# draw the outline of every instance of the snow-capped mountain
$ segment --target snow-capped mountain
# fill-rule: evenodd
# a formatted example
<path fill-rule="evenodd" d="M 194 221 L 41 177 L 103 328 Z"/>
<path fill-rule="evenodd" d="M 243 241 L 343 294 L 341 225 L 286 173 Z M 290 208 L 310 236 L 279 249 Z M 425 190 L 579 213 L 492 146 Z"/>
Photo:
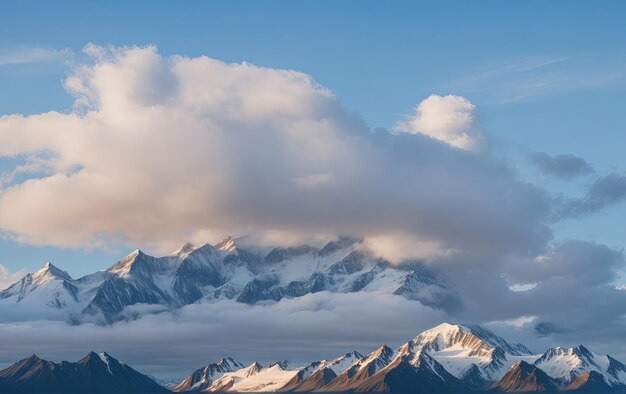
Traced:
<path fill-rule="evenodd" d="M 73 363 L 64 361 L 59 363 L 43 360 L 34 355 L 18 362 L 4 370 L 0 371 L 0 392 L 7 393 L 26 393 L 30 394 L 43 393 L 155 393 L 168 392 L 164 388 L 145 375 L 138 372 L 105 353 L 91 352 L 77 362 Z"/>
<path fill-rule="evenodd" d="M 562 385 L 571 383 L 586 372 L 595 372 L 602 376 L 610 386 L 626 384 L 626 366 L 620 362 L 607 355 L 600 355 L 589 350 L 581 344 L 579 346 L 571 348 L 565 348 L 557 347 L 549 349 L 533 363 L 540 368 Z"/>
<path fill-rule="evenodd" d="M 30 304 L 53 311 L 62 318 L 77 322 L 92 320 L 110 322 L 128 317 L 124 314 L 125 308 L 137 304 L 159 305 L 166 309 L 174 309 L 197 302 L 217 302 L 227 299 L 248 304 L 254 304 L 261 301 L 278 301 L 321 291 L 340 292 L 380 292 L 422 301 L 426 304 L 440 307 L 455 294 L 442 280 L 415 266 L 395 266 L 366 252 L 358 240 L 343 237 L 320 248 L 304 245 L 285 248 L 275 248 L 265 252 L 240 246 L 236 240 L 230 237 L 216 245 L 197 245 L 187 244 L 169 256 L 153 257 L 137 250 L 114 264 L 111 268 L 74 280 L 65 272 L 49 264 L 34 274 L 30 274 L 0 293 L 0 302 L 5 306 Z"/>
<path fill-rule="evenodd" d="M 19 281 L 13 284 L 0 293 L 0 300 L 13 299 L 17 302 L 27 303 L 42 306 L 47 306 L 54 309 L 70 308 L 78 303 L 79 288 L 77 283 L 72 279 L 68 273 L 59 269 L 50 263 L 46 263 L 41 269 L 32 274 L 28 274 Z"/>
<path fill-rule="evenodd" d="M 359 352 L 353 351 L 329 361 L 325 360 L 316 361 L 300 369 L 296 375 L 280 390 L 284 391 L 312 391 L 328 384 L 358 361 L 364 357 Z"/>
<path fill-rule="evenodd" d="M 236 371 L 240 369 L 245 368 L 244 365 L 231 358 L 224 358 L 216 362 L 203 367 L 197 370 L 181 382 L 173 387 L 173 391 L 200 391 L 205 390 L 211 386 L 215 380 L 227 373 Z"/>
<path fill-rule="evenodd" d="M 209 385 L 191 384 L 202 380 L 198 378 L 207 367 L 197 371 L 176 387 L 175 391 L 231 391 L 362 392 L 407 392 L 456 393 L 493 390 L 510 392 L 563 390 L 597 392 L 626 392 L 626 366 L 609 356 L 602 356 L 592 352 L 581 346 L 571 349 L 553 348 L 542 355 L 532 354 L 523 344 L 513 344 L 483 327 L 455 325 L 443 323 L 420 334 L 394 351 L 384 344 L 367 355 L 351 352 L 330 361 L 326 360 L 315 361 L 301 368 L 291 368 L 287 362 L 274 363 L 264 368 L 257 363 L 240 369 L 222 374 Z"/>
<path fill-rule="evenodd" d="M 402 352 L 414 352 L 418 350 L 423 350 L 444 366 L 451 374 L 460 379 L 480 379 L 486 382 L 499 380 L 512 364 L 523 359 L 530 362 L 537 358 L 526 347 L 520 344 L 512 344 L 483 327 L 468 327 L 444 323 L 436 327 L 424 331 L 403 347 Z M 477 371 L 472 367 L 477 366 Z"/>
<path fill-rule="evenodd" d="M 283 363 L 275 363 L 264 368 L 260 364 L 255 362 L 250 366 L 234 372 L 226 373 L 214 382 L 206 391 L 225 391 L 248 392 L 269 392 L 278 391 L 289 383 L 297 374 L 299 370 L 290 369 Z"/>

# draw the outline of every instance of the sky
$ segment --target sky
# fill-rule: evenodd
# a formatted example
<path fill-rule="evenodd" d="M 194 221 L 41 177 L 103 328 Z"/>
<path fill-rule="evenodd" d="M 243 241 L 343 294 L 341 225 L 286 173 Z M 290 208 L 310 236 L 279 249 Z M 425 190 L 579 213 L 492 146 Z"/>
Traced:
<path fill-rule="evenodd" d="M 479 303 L 481 281 L 506 277 L 517 285 L 562 280 L 561 287 L 537 289 L 534 298 L 551 297 L 574 318 L 573 297 L 557 296 L 556 291 L 577 292 L 589 302 L 607 301 L 604 313 L 618 316 L 605 329 L 614 334 L 623 328 L 624 294 L 616 288 L 626 282 L 622 253 L 626 243 L 626 157 L 623 152 L 626 141 L 626 4 L 620 1 L 430 2 L 319 1 L 211 2 L 54 2 L 7 1 L 0 17 L 0 288 L 50 261 L 76 277 L 106 268 L 136 248 L 162 256 L 190 240 L 214 242 L 229 234 L 252 234 L 263 244 L 304 242 L 348 233 L 369 239 L 379 253 L 391 259 L 425 257 L 449 276 L 467 275 L 465 292 Z M 543 258 L 556 262 L 551 267 L 534 266 Z M 475 319 L 490 322 L 496 317 L 486 314 Z M 512 308 L 520 299 L 493 308 Z M 433 310 L 429 322 L 442 318 Z"/>

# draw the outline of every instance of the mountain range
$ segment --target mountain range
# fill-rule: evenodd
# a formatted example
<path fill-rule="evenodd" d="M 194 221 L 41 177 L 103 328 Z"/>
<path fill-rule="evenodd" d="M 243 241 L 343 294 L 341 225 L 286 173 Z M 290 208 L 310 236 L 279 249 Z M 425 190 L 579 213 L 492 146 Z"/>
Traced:
<path fill-rule="evenodd" d="M 203 244 L 197 245 L 187 244 L 169 256 L 155 257 L 136 250 L 107 269 L 75 279 L 66 272 L 48 263 L 34 273 L 29 274 L 0 292 L 0 305 L 5 309 L 36 310 L 39 316 L 49 316 L 74 323 L 89 321 L 108 323 L 129 318 L 125 311 L 129 306 L 145 304 L 160 306 L 162 310 L 175 310 L 189 304 L 230 300 L 248 304 L 279 301 L 284 298 L 292 298 L 322 291 L 337 292 L 380 292 L 402 296 L 441 309 L 456 296 L 443 279 L 437 277 L 418 264 L 397 266 L 375 256 L 365 250 L 359 240 L 346 237 L 339 238 L 319 248 L 306 245 L 266 250 L 242 247 L 235 238 L 228 237 L 216 245 Z"/>
<path fill-rule="evenodd" d="M 299 368 L 293 368 L 286 360 L 263 367 L 257 362 L 246 366 L 230 358 L 201 368 L 170 389 L 179 392 L 215 392 L 220 391 L 251 392 L 403 392 L 449 393 L 495 391 L 512 392 L 553 391 L 614 392 L 626 392 L 626 366 L 612 357 L 597 354 L 582 346 L 567 349 L 556 347 L 539 354 L 534 353 L 522 344 L 513 344 L 483 327 L 455 325 L 444 323 L 420 334 L 395 350 L 383 345 L 366 355 L 353 351 L 331 360 L 320 360 Z"/>
<path fill-rule="evenodd" d="M 626 392 L 626 366 L 610 356 L 594 353 L 582 345 L 571 348 L 555 347 L 537 355 L 521 344 L 513 344 L 483 327 L 455 325 L 444 323 L 420 334 L 396 349 L 383 345 L 368 354 L 351 351 L 333 359 L 316 361 L 304 366 L 295 367 L 285 360 L 265 365 L 255 362 L 247 366 L 231 358 L 225 358 L 196 370 L 180 382 L 164 388 L 156 383 L 155 379 L 143 375 L 105 353 L 90 353 L 76 363 L 65 362 L 55 363 L 32 356 L 21 361 L 0 372 L 0 393 L 119 393 L 198 392 L 358 392 L 435 393 L 567 391 L 601 393 Z"/>

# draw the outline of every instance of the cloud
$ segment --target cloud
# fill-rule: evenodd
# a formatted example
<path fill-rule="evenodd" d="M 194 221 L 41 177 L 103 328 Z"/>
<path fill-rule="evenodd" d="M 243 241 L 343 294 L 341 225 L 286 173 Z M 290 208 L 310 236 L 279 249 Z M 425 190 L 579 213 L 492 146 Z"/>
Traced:
<path fill-rule="evenodd" d="M 392 233 L 438 244 L 439 249 L 481 255 L 484 262 L 496 255 L 544 250 L 552 235 L 545 224 L 551 201 L 542 189 L 523 182 L 507 164 L 489 155 L 477 155 L 454 147 L 475 148 L 483 136 L 476 129 L 473 104 L 459 96 L 431 96 L 419 104 L 414 122 L 422 132 L 393 134 L 384 130 L 372 131 L 360 118 L 346 110 L 334 94 L 301 72 L 260 67 L 246 63 L 228 64 L 206 57 L 162 57 L 154 47 L 105 48 L 88 45 L 85 50 L 92 61 L 75 67 L 64 86 L 75 98 L 74 111 L 0 117 L 0 156 L 20 157 L 22 168 L 35 168 L 41 172 L 7 182 L 0 191 L 0 229 L 20 242 L 68 247 L 102 247 L 112 242 L 169 252 L 185 241 L 215 241 L 227 234 L 290 234 L 291 240 L 346 234 L 364 238 Z M 431 136 L 444 139 L 452 145 L 436 142 Z"/>
<path fill-rule="evenodd" d="M 298 177 L 294 179 L 294 181 L 298 187 L 305 189 L 309 189 L 321 186 L 332 182 L 333 178 L 333 173 L 325 173 L 323 174 L 317 174 L 305 176 Z"/>
<path fill-rule="evenodd" d="M 620 203 L 626 199 L 626 175 L 622 174 L 613 173 L 598 179 L 591 184 L 585 196 L 577 199 L 568 199 L 564 200 L 559 208 L 559 216 L 563 218 L 579 217 L 588 214 L 594 213 L 603 209 Z"/>
<path fill-rule="evenodd" d="M 419 133 L 448 144 L 457 148 L 471 151 L 478 150 L 485 141 L 476 124 L 475 105 L 463 97 L 451 95 L 444 96 L 432 95 L 415 107 L 414 114 L 396 125 L 394 129 L 398 132 L 404 132 L 414 134 Z"/>
<path fill-rule="evenodd" d="M 626 81 L 626 69 L 624 65 L 623 56 L 589 58 L 581 57 L 570 57 L 559 55 L 548 55 L 544 56 L 520 58 L 495 64 L 489 64 L 470 70 L 462 77 L 445 84 L 442 88 L 476 96 L 481 95 L 485 100 L 498 104 L 505 104 L 535 99 L 546 96 L 563 92 L 588 90 L 606 86 L 624 85 Z"/>
<path fill-rule="evenodd" d="M 0 289 L 4 289 L 21 278 L 26 274 L 22 271 L 11 273 L 4 265 L 0 264 Z"/>
<path fill-rule="evenodd" d="M 402 234 L 396 234 L 390 233 L 366 238 L 363 243 L 363 247 L 374 254 L 385 258 L 393 263 L 402 263 L 408 261 L 419 261 L 428 262 L 444 255 L 454 253 L 452 250 L 445 250 L 441 245 L 436 242 L 416 238 Z"/>
<path fill-rule="evenodd" d="M 612 346 L 626 327 L 626 292 L 616 289 L 614 285 L 617 275 L 625 266 L 623 253 L 600 244 L 573 240 L 556 244 L 546 253 L 527 259 L 503 259 L 488 266 L 467 265 L 461 270 L 458 262 L 447 264 L 441 261 L 437 266 L 444 271 L 449 282 L 463 302 L 463 309 L 453 316 L 457 321 L 495 324 L 502 327 L 502 322 L 525 321 L 524 317 L 535 317 L 536 322 L 557 322 L 562 331 L 543 337 L 538 337 L 533 324 L 526 324 L 513 331 L 504 330 L 505 337 L 520 340 L 536 351 L 555 345 L 570 346 L 583 343 L 598 352 L 611 353 L 619 358 L 626 359 L 626 352 Z M 524 291 L 511 291 L 510 284 L 531 283 L 536 285 Z"/>
<path fill-rule="evenodd" d="M 608 284 L 616 278 L 616 271 L 624 266 L 624 257 L 622 253 L 604 245 L 583 241 L 570 240 L 562 243 L 547 253 L 536 257 L 524 264 L 517 264 L 512 266 L 509 272 L 509 277 L 523 283 L 537 283 L 541 286 L 556 281 L 570 281 L 582 287 Z"/>
<path fill-rule="evenodd" d="M 545 174 L 553 177 L 562 178 L 571 178 L 579 176 L 588 175 L 594 172 L 593 169 L 585 159 L 571 154 L 563 154 L 551 156 L 543 152 L 532 152 L 529 156 L 533 164 L 539 168 Z"/>
<path fill-rule="evenodd" d="M 73 53 L 69 48 L 59 49 L 36 47 L 32 47 L 30 48 L 21 48 L 12 51 L 0 52 L 0 66 L 45 63 L 62 62 L 70 59 L 73 57 Z"/>
<path fill-rule="evenodd" d="M 411 339 L 421 331 L 437 324 L 445 318 L 443 312 L 423 306 L 418 302 L 407 300 L 399 296 L 365 293 L 335 294 L 321 292 L 294 299 L 286 299 L 276 304 L 253 306 L 228 301 L 212 304 L 195 304 L 184 307 L 177 314 L 165 313 L 144 316 L 137 320 L 117 323 L 109 327 L 87 324 L 72 326 L 60 322 L 44 321 L 25 323 L 4 323 L 0 325 L 0 362 L 10 363 L 34 353 L 42 357 L 57 361 L 77 359 L 90 350 L 105 351 L 143 372 L 161 376 L 183 377 L 202 366 L 229 355 L 245 363 L 258 362 L 267 363 L 286 358 L 295 363 L 303 363 L 336 356 L 352 350 L 367 353 L 384 343 L 394 347 Z"/>
<path fill-rule="evenodd" d="M 566 330 L 553 323 L 549 322 L 539 322 L 534 326 L 534 330 L 537 336 L 544 337 L 565 332 Z"/>

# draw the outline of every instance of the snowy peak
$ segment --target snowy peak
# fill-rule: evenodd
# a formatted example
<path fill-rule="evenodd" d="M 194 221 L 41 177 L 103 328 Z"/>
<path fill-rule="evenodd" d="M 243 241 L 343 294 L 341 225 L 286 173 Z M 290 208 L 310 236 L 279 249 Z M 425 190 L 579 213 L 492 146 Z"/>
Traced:
<path fill-rule="evenodd" d="M 322 257 L 329 256 L 337 252 L 348 249 L 360 241 L 359 239 L 345 236 L 342 236 L 335 240 L 331 241 L 326 244 L 318 251 L 318 255 Z"/>
<path fill-rule="evenodd" d="M 514 355 L 528 355 L 532 354 L 526 347 L 520 344 L 511 344 L 506 341 L 489 330 L 479 326 L 473 326 L 467 327 L 460 325 L 455 325 L 448 323 L 443 323 L 435 327 L 425 331 L 418 335 L 412 342 L 414 346 L 423 348 L 428 351 L 441 351 L 452 348 L 471 350 L 469 355 L 476 356 L 487 356 L 491 354 L 495 348 L 500 348 L 505 352 Z"/>
<path fill-rule="evenodd" d="M 557 347 L 549 349 L 540 357 L 535 360 L 534 364 L 543 370 L 549 375 L 564 384 L 571 383 L 586 372 L 594 371 L 602 375 L 610 385 L 616 385 L 626 384 L 626 366 L 618 361 L 607 355 L 601 355 L 591 351 L 582 345 L 570 348 Z"/>
<path fill-rule="evenodd" d="M 286 370 L 290 369 L 290 365 L 289 361 L 285 360 L 280 360 L 282 361 L 275 362 L 268 365 L 267 368 L 277 368 L 281 370 Z"/>
<path fill-rule="evenodd" d="M 212 385 L 214 381 L 222 376 L 226 373 L 245 368 L 245 366 L 232 358 L 228 357 L 219 360 L 218 362 L 207 365 L 195 371 L 189 376 L 173 387 L 173 391 L 202 391 L 207 389 Z"/>
<path fill-rule="evenodd" d="M 196 245 L 190 242 L 187 242 L 180 248 L 172 253 L 171 256 L 175 256 L 179 257 L 186 254 L 190 253 L 196 249 L 198 249 Z"/>
<path fill-rule="evenodd" d="M 263 368 L 258 362 L 255 362 L 249 366 L 248 367 L 243 369 L 242 373 L 245 377 L 249 377 L 254 375 L 260 372 Z"/>
<path fill-rule="evenodd" d="M 60 310 L 67 307 L 73 307 L 78 301 L 77 297 L 79 290 L 76 283 L 67 272 L 61 270 L 50 263 L 46 263 L 43 267 L 34 273 L 28 274 L 21 279 L 4 290 L 0 291 L 0 300 L 7 300 L 4 302 L 27 303 L 31 305 L 46 306 L 53 309 Z"/>
<path fill-rule="evenodd" d="M 469 350 L 469 355 L 476 356 L 489 356 L 493 350 L 494 346 L 474 334 L 470 329 L 463 326 L 444 323 L 431 329 L 424 331 L 411 341 L 412 345 L 417 348 L 421 348 L 427 351 L 434 352 L 442 351 L 453 348 L 460 350 Z"/>
<path fill-rule="evenodd" d="M 394 352 L 391 348 L 386 345 L 383 345 L 377 349 L 366 357 L 357 362 L 354 366 L 358 366 L 358 371 L 367 371 L 367 375 L 372 375 L 379 371 L 391 363 L 393 359 Z"/>
<path fill-rule="evenodd" d="M 500 378 L 515 361 L 530 357 L 534 360 L 527 348 L 520 344 L 512 344 L 483 327 L 458 325 L 447 323 L 443 323 L 421 333 L 411 341 L 398 350 L 408 360 L 418 360 L 419 352 L 423 351 L 433 358 L 455 377 L 461 379 L 467 378 L 477 383 L 481 380 L 487 380 L 494 381 Z M 471 371 L 474 366 L 480 370 L 480 374 Z"/>
<path fill-rule="evenodd" d="M 243 368 L 246 367 L 241 363 L 237 361 L 230 357 L 226 357 L 228 358 L 222 358 L 215 364 L 219 367 L 223 369 L 229 369 L 229 372 L 230 371 Z"/>
<path fill-rule="evenodd" d="M 280 363 L 276 363 L 271 366 L 266 368 L 262 368 L 258 361 L 249 366 L 249 367 L 225 374 L 218 379 L 209 387 L 202 391 L 235 391 L 258 392 L 268 392 L 277 391 L 281 388 L 286 386 L 298 374 L 298 370 L 288 370 L 284 369 L 285 366 Z"/>
<path fill-rule="evenodd" d="M 221 251 L 230 252 L 234 251 L 237 249 L 237 245 L 236 240 L 233 236 L 228 236 L 225 238 L 217 244 L 215 246 L 216 249 Z"/>
<path fill-rule="evenodd" d="M 348 368 L 364 357 L 363 355 L 356 351 L 353 351 L 336 358 L 328 363 L 327 362 L 327 367 L 333 370 L 334 373 L 338 375 L 345 371 Z"/>
<path fill-rule="evenodd" d="M 67 272 L 60 269 L 49 262 L 44 265 L 44 266 L 34 273 L 32 275 L 33 280 L 33 284 L 40 285 L 45 283 L 51 280 L 61 280 L 74 281 L 71 277 Z"/>
<path fill-rule="evenodd" d="M 113 265 L 112 267 L 108 269 L 108 272 L 112 273 L 120 277 L 127 277 L 133 273 L 140 272 L 147 265 L 146 261 L 150 256 L 147 255 L 140 250 L 136 249 L 127 256 Z"/>

